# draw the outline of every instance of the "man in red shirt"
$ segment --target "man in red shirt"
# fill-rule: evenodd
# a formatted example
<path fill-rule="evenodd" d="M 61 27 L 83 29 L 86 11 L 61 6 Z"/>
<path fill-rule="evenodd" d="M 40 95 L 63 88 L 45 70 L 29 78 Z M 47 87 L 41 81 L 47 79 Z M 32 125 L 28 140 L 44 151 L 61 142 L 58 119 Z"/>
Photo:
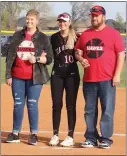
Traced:
<path fill-rule="evenodd" d="M 83 147 L 90 147 L 97 146 L 97 141 L 99 141 L 99 148 L 110 148 L 110 145 L 114 142 L 110 138 L 113 133 L 113 120 L 115 105 L 116 87 L 120 82 L 120 75 L 123 65 L 125 56 L 124 52 L 125 46 L 124 48 L 124 43 L 120 34 L 118 31 L 110 27 L 105 24 L 106 16 L 105 18 L 106 13 L 105 9 L 101 6 L 95 6 L 90 10 L 91 22 L 91 27 L 87 30 L 83 32 L 78 41 L 75 47 L 76 51 L 76 57 L 84 68 L 83 85 L 83 92 L 86 104 L 85 107 L 85 119 L 87 127 L 85 134 L 86 140 L 80 145 Z M 98 112 L 98 98 L 100 98 L 102 113 L 100 123 L 100 128 L 101 136 L 99 136 L 96 126 L 97 126 Z"/>

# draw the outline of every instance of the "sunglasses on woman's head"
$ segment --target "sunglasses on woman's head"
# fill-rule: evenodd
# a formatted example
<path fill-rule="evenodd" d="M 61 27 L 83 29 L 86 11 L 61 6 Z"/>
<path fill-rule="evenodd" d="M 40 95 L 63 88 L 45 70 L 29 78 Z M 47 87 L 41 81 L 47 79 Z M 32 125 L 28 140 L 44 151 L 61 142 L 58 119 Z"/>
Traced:
<path fill-rule="evenodd" d="M 65 14 L 61 14 L 57 17 L 59 18 L 64 17 L 65 18 L 69 18 L 69 15 Z"/>

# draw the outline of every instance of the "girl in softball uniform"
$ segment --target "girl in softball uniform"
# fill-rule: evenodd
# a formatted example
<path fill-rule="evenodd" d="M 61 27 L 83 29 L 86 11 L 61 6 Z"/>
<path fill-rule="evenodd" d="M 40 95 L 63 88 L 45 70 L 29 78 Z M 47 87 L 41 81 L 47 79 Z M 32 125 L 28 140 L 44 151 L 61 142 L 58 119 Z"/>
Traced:
<path fill-rule="evenodd" d="M 59 15 L 57 19 L 60 30 L 60 31 L 56 33 L 51 36 L 51 43 L 53 51 L 54 57 L 54 63 L 51 76 L 51 86 L 52 104 L 53 102 L 52 108 L 52 112 L 53 132 L 53 136 L 48 144 L 54 146 L 58 144 L 59 142 L 59 128 L 61 117 L 61 112 L 63 104 L 63 94 L 65 88 L 66 96 L 66 103 L 68 122 L 68 135 L 65 139 L 65 140 L 60 143 L 61 146 L 73 146 L 74 144 L 73 134 L 74 132 L 76 120 L 76 104 L 77 96 L 80 80 L 79 72 L 75 57 L 75 55 L 74 46 L 78 38 L 75 32 L 72 27 L 71 22 L 71 18 L 69 14 L 67 13 L 63 13 Z"/>

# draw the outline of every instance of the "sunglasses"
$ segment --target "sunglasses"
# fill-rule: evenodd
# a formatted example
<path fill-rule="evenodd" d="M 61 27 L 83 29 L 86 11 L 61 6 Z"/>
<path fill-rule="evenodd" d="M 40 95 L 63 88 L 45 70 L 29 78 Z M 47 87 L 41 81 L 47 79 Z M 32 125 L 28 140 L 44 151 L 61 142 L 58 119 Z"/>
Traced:
<path fill-rule="evenodd" d="M 59 18 L 63 17 L 64 18 L 70 18 L 69 15 L 65 14 L 61 14 L 57 17 Z"/>
<path fill-rule="evenodd" d="M 105 14 L 105 12 L 103 8 L 101 9 L 103 10 L 96 8 L 91 8 L 90 10 L 91 14 L 93 12 L 103 12 L 101 13 Z"/>

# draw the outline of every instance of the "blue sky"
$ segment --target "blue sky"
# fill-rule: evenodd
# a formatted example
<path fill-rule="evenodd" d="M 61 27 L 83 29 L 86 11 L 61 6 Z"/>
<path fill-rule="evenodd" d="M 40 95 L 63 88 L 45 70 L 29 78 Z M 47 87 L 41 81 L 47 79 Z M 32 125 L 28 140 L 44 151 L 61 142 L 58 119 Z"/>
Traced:
<path fill-rule="evenodd" d="M 120 2 L 116 1 L 118 2 L 94 2 L 94 4 L 102 5 L 106 10 L 107 15 L 106 13 L 107 20 L 108 19 L 114 19 L 116 18 L 116 14 L 118 11 L 123 18 L 125 22 L 126 20 L 126 2 Z M 52 3 L 52 10 L 54 15 L 56 16 L 61 13 L 63 12 L 67 12 L 70 13 L 71 7 L 70 3 L 68 2 L 49 2 Z"/>

